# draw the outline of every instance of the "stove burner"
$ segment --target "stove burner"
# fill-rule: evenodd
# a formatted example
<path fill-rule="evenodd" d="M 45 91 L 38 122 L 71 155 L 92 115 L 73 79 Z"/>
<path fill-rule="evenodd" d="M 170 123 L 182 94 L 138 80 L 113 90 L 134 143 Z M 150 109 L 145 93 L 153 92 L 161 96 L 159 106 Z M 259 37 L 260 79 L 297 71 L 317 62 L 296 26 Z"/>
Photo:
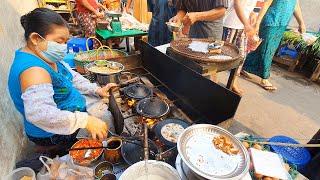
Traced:
<path fill-rule="evenodd" d="M 164 116 L 169 113 L 170 108 L 168 104 L 164 101 L 156 97 L 152 97 L 150 98 L 146 98 L 141 100 L 137 103 L 136 110 L 138 114 L 144 117 L 152 119 L 156 119 Z"/>
<path fill-rule="evenodd" d="M 134 99 L 138 100 L 146 98 L 152 96 L 152 89 L 143 84 L 132 84 L 124 89 L 124 94 L 128 97 L 132 99 Z"/>

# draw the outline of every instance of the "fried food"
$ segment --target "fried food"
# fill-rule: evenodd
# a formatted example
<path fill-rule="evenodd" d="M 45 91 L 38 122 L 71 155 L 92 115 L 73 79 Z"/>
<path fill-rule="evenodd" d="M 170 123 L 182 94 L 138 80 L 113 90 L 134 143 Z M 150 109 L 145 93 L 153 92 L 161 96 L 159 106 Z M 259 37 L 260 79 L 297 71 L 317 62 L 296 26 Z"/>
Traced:
<path fill-rule="evenodd" d="M 214 140 L 213 138 L 212 142 L 216 148 L 220 150 L 229 155 L 235 155 L 239 153 L 239 149 L 238 149 L 234 146 L 232 142 L 228 137 L 221 135 L 220 136 L 214 137 Z"/>

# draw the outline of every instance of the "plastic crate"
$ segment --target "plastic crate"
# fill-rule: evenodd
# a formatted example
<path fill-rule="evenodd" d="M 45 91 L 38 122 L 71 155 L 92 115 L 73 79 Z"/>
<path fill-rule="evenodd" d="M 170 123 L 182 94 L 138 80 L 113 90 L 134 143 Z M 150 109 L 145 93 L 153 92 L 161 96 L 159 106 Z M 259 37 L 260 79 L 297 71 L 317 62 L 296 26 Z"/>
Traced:
<path fill-rule="evenodd" d="M 288 48 L 287 46 L 283 46 L 285 47 L 281 47 L 278 52 L 278 56 L 288 56 L 293 59 L 296 59 L 299 55 L 299 54 L 296 50 Z"/>
<path fill-rule="evenodd" d="M 292 147 L 282 146 L 270 145 L 272 150 L 283 157 L 286 161 L 290 164 L 296 165 L 299 170 L 303 169 L 308 162 L 310 161 L 311 157 L 311 156 L 308 150 L 304 148 L 298 147 Z M 291 138 L 286 136 L 274 136 L 268 141 L 271 142 L 287 143 L 294 144 L 299 144 L 298 142 Z"/>
<path fill-rule="evenodd" d="M 67 43 L 68 53 L 77 53 L 83 51 L 87 51 L 86 43 L 87 39 L 87 38 L 71 38 Z M 89 51 L 90 50 L 94 49 L 93 48 L 93 42 L 91 38 L 88 42 Z"/>

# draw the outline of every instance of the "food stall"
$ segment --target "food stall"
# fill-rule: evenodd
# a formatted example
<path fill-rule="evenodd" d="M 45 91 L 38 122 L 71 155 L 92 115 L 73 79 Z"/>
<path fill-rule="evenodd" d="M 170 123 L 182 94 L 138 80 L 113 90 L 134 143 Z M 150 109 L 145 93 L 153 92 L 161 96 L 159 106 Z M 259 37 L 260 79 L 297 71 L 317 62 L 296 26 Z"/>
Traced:
<path fill-rule="evenodd" d="M 264 150 L 267 146 L 257 147 L 261 139 L 240 135 L 235 136 L 226 130 L 237 110 L 241 97 L 228 89 L 211 81 L 179 61 L 161 52 L 147 43 L 140 41 L 141 54 L 131 55 L 107 61 L 92 62 L 86 65 L 86 70 L 92 81 L 96 81 L 101 85 L 111 82 L 119 83 L 119 88 L 110 91 L 110 96 L 108 100 L 109 108 L 114 118 L 115 131 L 109 131 L 109 138 L 102 142 L 97 140 L 91 140 L 84 129 L 78 132 L 79 141 L 70 149 L 68 155 L 53 160 L 44 157 L 40 158 L 46 166 L 37 175 L 38 179 L 45 179 L 53 175 L 65 178 L 72 176 L 78 179 L 111 179 L 130 180 L 159 179 L 186 180 L 191 179 L 195 180 L 214 179 L 267 179 L 273 176 L 278 177 L 290 176 L 283 165 L 281 158 L 273 153 L 268 155 L 276 159 L 273 163 L 278 163 L 276 174 L 270 174 L 270 169 L 261 168 L 259 172 L 267 172 L 258 176 L 252 169 L 260 166 L 251 164 L 251 157 L 255 159 L 265 157 L 260 150 Z M 255 150 L 256 156 L 250 155 L 247 147 Z M 58 168 L 54 165 L 58 164 Z"/>

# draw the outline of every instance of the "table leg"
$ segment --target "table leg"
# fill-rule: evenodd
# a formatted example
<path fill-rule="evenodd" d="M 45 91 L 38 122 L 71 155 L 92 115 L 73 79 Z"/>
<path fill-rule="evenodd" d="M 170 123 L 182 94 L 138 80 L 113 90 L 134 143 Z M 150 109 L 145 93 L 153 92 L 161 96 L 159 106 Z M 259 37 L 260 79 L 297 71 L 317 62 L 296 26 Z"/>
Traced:
<path fill-rule="evenodd" d="M 126 37 L 126 46 L 127 52 L 130 52 L 130 46 L 129 37 Z"/>
<path fill-rule="evenodd" d="M 212 71 L 210 74 L 210 80 L 216 83 L 217 83 L 218 79 L 217 78 L 217 71 Z"/>
<path fill-rule="evenodd" d="M 233 68 L 235 69 L 231 69 L 227 84 L 226 88 L 227 86 L 227 90 L 228 89 L 232 90 L 233 85 L 236 77 L 237 75 L 238 68 Z"/>

